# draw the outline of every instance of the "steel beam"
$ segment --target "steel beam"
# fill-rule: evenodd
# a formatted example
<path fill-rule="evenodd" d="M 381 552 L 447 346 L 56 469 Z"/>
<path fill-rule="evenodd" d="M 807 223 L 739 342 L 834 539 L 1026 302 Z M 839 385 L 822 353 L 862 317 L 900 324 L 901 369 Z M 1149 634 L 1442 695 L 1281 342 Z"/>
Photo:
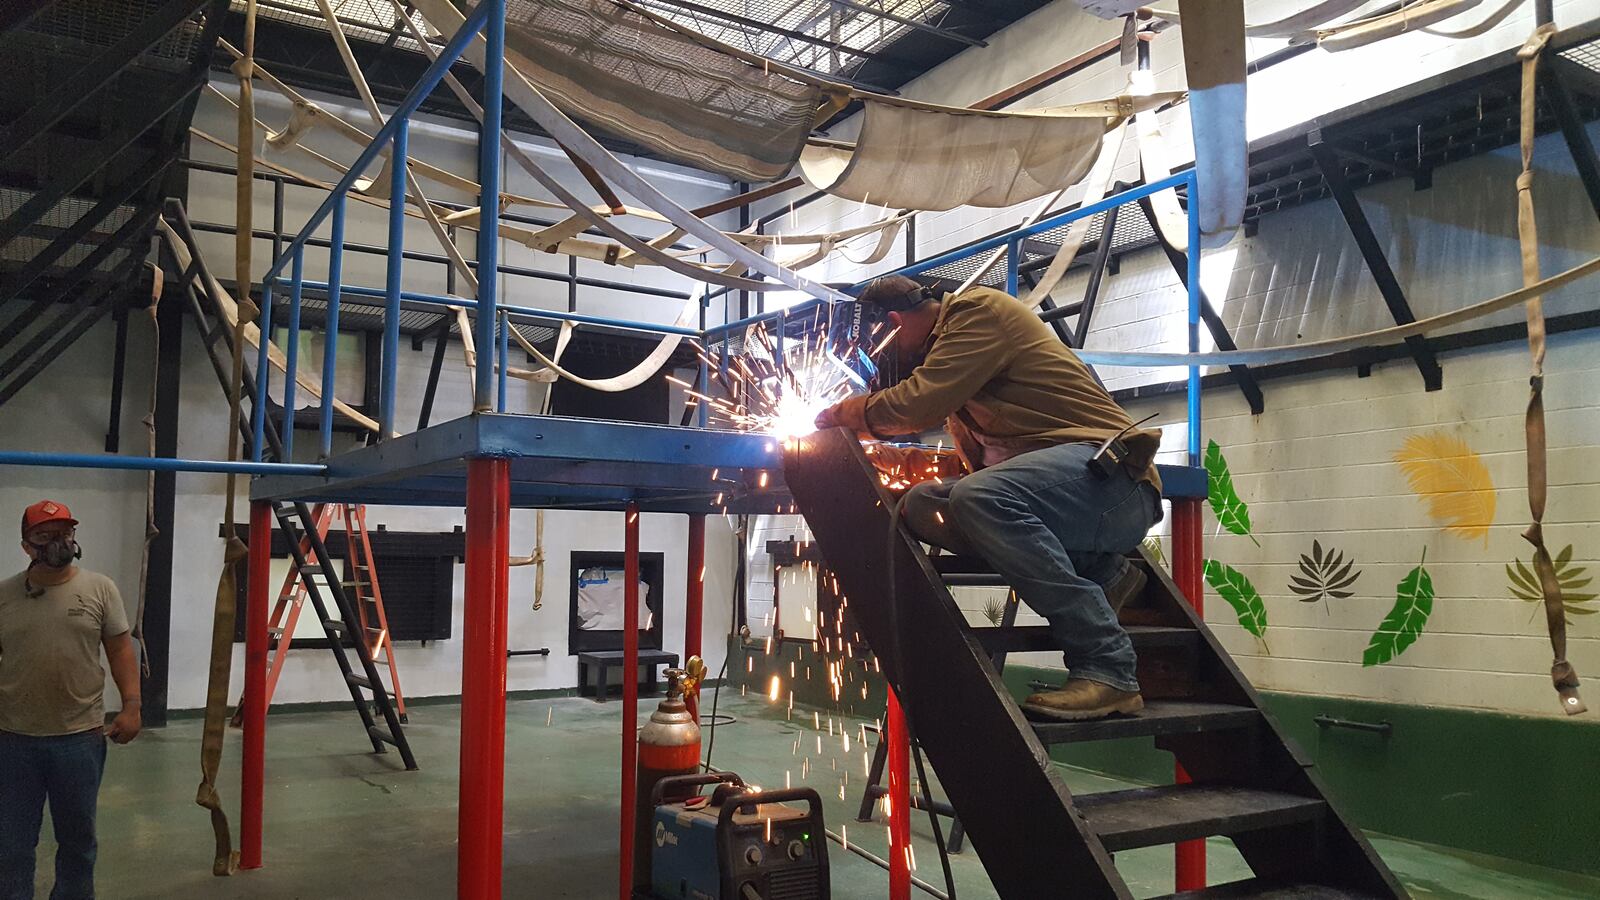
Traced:
<path fill-rule="evenodd" d="M 142 53 L 199 10 L 207 0 L 169 0 L 166 4 L 149 15 L 136 27 L 90 62 L 56 85 L 50 94 L 24 112 L 0 133 L 0 163 L 6 162 L 22 147 L 52 128 L 86 100 L 114 79 Z"/>
<path fill-rule="evenodd" d="M 624 599 L 622 697 L 619 839 L 619 900 L 631 900 L 634 895 L 633 874 L 637 836 L 636 817 L 638 778 L 638 695 L 640 536 L 640 511 L 637 503 L 629 502 L 624 513 Z"/>
<path fill-rule="evenodd" d="M 449 343 L 451 320 L 447 317 L 441 316 L 440 323 L 436 330 L 436 341 L 427 383 L 424 392 L 417 427 L 418 431 L 428 427 L 445 356 Z"/>
<path fill-rule="evenodd" d="M 1308 138 L 1308 149 L 1316 161 L 1374 281 L 1396 324 L 1407 324 L 1415 321 L 1415 316 L 1353 189 L 1345 178 L 1337 152 L 1321 138 L 1320 132 L 1312 131 Z M 1417 335 L 1405 339 L 1428 392 L 1442 388 L 1442 372 L 1432 348 L 1424 337 Z"/>
<path fill-rule="evenodd" d="M 1570 89 L 1565 80 L 1568 75 L 1565 70 L 1585 70 L 1555 54 L 1548 54 L 1543 70 L 1546 93 L 1588 198 L 1597 215 L 1600 216 L 1600 162 Z"/>
<path fill-rule="evenodd" d="M 114 316 L 116 325 L 115 342 L 112 366 L 112 380 L 107 432 L 104 444 L 107 453 L 118 453 L 120 445 L 120 423 L 125 383 L 129 307 L 127 303 L 122 303 L 117 306 Z"/>
<path fill-rule="evenodd" d="M 144 593 L 145 611 L 141 628 L 141 643 L 148 670 L 141 678 L 144 703 L 142 713 L 146 724 L 160 726 L 167 721 L 175 526 L 176 472 L 156 471 L 151 480 L 152 521 L 155 532 L 148 545 L 147 576 Z M 161 338 L 156 364 L 154 398 L 155 456 L 173 458 L 179 453 L 180 396 L 185 305 L 189 290 L 184 290 L 157 307 L 156 325 Z M 171 274 L 177 274 L 176 261 L 169 258 L 166 263 Z M 163 257 L 171 256 L 163 245 Z"/>
<path fill-rule="evenodd" d="M 1141 198 L 1138 203 L 1185 290 L 1189 285 L 1189 262 L 1187 254 L 1168 243 L 1161 234 L 1152 206 L 1147 198 Z M 1239 349 L 1207 297 L 1202 292 L 1200 298 L 1200 315 L 1218 349 L 1228 351 Z M 1246 365 L 1233 365 L 1229 367 L 1253 414 L 1259 414 L 1264 411 L 1264 396 L 1256 380 Z"/>
<path fill-rule="evenodd" d="M 1114 207 L 1105 211 L 1101 235 L 1096 246 L 1096 252 L 1091 265 L 1089 280 L 1075 327 L 1073 347 L 1084 347 L 1089 330 L 1092 314 L 1100 292 L 1110 255 L 1120 208 Z"/>
<path fill-rule="evenodd" d="M 703 604 L 706 569 L 705 558 L 705 540 L 706 514 L 692 514 L 688 516 L 687 551 L 688 558 L 687 573 L 685 627 L 684 664 L 692 657 L 702 656 Z M 697 724 L 699 720 L 697 697 L 687 697 L 686 702 Z"/>

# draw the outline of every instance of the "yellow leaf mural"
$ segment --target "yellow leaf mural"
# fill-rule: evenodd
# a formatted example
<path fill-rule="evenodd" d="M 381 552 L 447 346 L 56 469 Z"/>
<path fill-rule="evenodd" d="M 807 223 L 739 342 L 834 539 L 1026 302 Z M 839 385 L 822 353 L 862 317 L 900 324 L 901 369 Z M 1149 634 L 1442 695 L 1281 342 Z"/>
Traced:
<path fill-rule="evenodd" d="M 1427 505 L 1430 516 L 1443 525 L 1445 531 L 1463 539 L 1483 538 L 1486 544 L 1489 526 L 1493 523 L 1496 504 L 1495 489 L 1488 471 L 1481 458 L 1462 438 L 1442 430 L 1411 435 L 1394 455 L 1412 489 Z"/>

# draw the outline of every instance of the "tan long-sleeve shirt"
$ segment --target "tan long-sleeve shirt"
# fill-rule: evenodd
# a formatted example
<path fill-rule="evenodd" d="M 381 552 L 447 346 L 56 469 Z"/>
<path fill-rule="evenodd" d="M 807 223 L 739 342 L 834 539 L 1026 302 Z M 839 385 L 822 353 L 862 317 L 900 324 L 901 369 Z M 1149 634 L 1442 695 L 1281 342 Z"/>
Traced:
<path fill-rule="evenodd" d="M 1130 417 L 1093 378 L 1085 364 L 1024 304 L 1003 292 L 981 287 L 945 297 L 923 362 L 902 383 L 867 397 L 864 415 L 868 431 L 879 436 L 918 432 L 945 423 L 970 469 L 977 470 L 1028 451 L 1066 443 L 1101 442 L 1132 424 Z M 1134 429 L 1122 438 L 1130 449 L 1129 474 L 1161 487 L 1153 462 L 1160 432 Z"/>

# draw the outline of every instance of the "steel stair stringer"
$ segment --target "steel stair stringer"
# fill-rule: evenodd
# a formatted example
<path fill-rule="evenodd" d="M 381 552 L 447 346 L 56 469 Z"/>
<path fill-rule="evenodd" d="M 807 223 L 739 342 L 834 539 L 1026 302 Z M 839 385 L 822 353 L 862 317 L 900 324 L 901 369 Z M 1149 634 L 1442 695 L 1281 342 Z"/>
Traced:
<path fill-rule="evenodd" d="M 907 710 L 919 741 L 999 894 L 1004 898 L 1133 897 L 1114 863 L 1113 851 L 1220 835 L 1231 837 L 1257 877 L 1249 881 L 1182 896 L 1404 898 L 1405 892 L 1359 832 L 1338 815 L 1310 766 L 1266 715 L 1255 692 L 1160 568 L 1139 560 L 1155 577 L 1121 615 L 1139 653 L 1139 677 L 1149 707 L 1140 715 L 1086 723 L 1031 722 L 1012 699 L 989 656 L 995 651 L 1054 649 L 1045 628 L 971 628 L 938 570 L 919 544 L 901 529 L 889 538 L 891 497 L 855 438 L 840 428 L 793 441 L 785 452 L 785 480 L 845 598 L 850 615 Z M 1049 759 L 1047 744 L 1152 735 L 1186 767 L 1195 784 L 1073 796 Z M 900 612 L 898 627 L 891 609 L 890 589 Z"/>

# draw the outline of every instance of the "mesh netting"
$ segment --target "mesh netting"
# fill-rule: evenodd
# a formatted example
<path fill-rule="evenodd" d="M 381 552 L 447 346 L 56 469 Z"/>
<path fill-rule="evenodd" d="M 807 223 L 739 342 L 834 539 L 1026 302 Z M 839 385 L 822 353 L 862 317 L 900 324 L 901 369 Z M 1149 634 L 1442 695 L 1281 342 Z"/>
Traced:
<path fill-rule="evenodd" d="M 788 172 L 802 149 L 821 99 L 820 89 L 746 62 L 607 0 L 510 0 L 507 15 L 507 61 L 569 114 L 614 136 L 644 145 L 670 158 L 744 181 L 771 181 Z M 458 6 L 472 6 L 467 0 L 455 0 Z"/>

